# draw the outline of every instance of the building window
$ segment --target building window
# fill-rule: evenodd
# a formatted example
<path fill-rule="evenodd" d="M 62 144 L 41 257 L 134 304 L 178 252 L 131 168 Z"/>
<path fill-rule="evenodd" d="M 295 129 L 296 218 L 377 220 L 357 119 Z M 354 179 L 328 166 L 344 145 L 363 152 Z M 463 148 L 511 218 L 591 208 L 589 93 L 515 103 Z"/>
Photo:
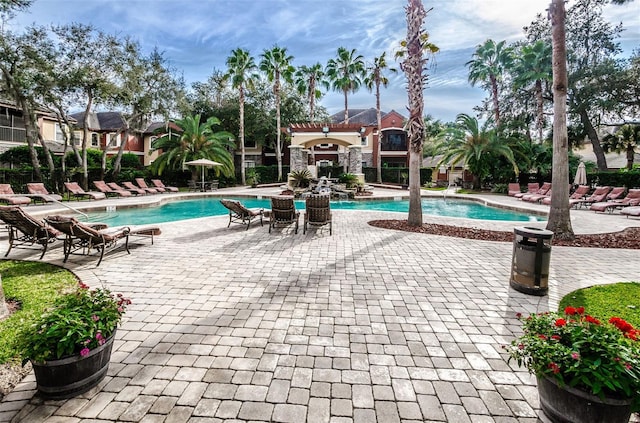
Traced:
<path fill-rule="evenodd" d="M 55 127 L 55 141 L 59 142 L 63 142 L 64 140 L 64 136 L 62 128 L 60 124 L 56 122 Z"/>
<path fill-rule="evenodd" d="M 320 167 L 329 167 L 333 166 L 333 162 L 329 160 L 321 160 L 317 161 L 317 166 Z"/>
<path fill-rule="evenodd" d="M 391 151 L 407 151 L 406 133 L 402 132 L 387 132 L 383 134 L 382 146 L 382 150 Z"/>
<path fill-rule="evenodd" d="M 245 169 L 248 168 L 255 168 L 256 164 L 255 161 L 249 160 L 245 160 L 244 165 Z"/>
<path fill-rule="evenodd" d="M 367 146 L 368 144 L 368 138 L 366 137 L 361 137 L 361 146 Z"/>
<path fill-rule="evenodd" d="M 91 136 L 91 144 L 93 147 L 97 147 L 99 146 L 99 142 L 98 135 L 97 133 L 92 133 Z"/>
<path fill-rule="evenodd" d="M 323 143 L 325 144 L 319 144 L 319 146 L 317 147 L 325 149 L 330 148 L 334 145 L 333 144 L 329 144 Z"/>

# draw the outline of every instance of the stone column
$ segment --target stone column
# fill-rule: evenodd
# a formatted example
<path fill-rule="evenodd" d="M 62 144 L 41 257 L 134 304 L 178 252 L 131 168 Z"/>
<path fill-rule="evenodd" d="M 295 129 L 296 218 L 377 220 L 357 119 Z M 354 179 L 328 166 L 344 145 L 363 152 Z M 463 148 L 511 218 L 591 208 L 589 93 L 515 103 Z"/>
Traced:
<path fill-rule="evenodd" d="M 299 145 L 289 145 L 290 153 L 290 171 L 296 171 L 303 170 L 307 168 L 307 161 L 306 157 L 303 157 L 303 146 Z"/>
<path fill-rule="evenodd" d="M 362 150 L 361 146 L 351 145 L 353 146 L 349 146 L 349 156 L 348 169 L 349 173 L 358 174 L 362 174 Z"/>

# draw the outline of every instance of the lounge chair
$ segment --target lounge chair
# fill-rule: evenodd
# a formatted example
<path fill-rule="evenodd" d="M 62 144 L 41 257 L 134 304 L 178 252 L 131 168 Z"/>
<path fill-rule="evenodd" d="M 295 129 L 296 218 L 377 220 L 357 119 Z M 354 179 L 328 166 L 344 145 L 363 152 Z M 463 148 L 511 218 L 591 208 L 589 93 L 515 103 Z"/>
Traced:
<path fill-rule="evenodd" d="M 157 188 L 164 188 L 166 191 L 171 192 L 179 192 L 179 190 L 177 187 L 169 186 L 164 185 L 164 184 L 161 180 L 157 179 L 151 179 L 151 183 Z"/>
<path fill-rule="evenodd" d="M 299 224 L 299 218 L 300 212 L 295 209 L 294 196 L 275 196 L 271 198 L 271 207 L 269 229 L 270 234 L 272 229 L 278 226 L 288 226 L 295 222 L 295 232 L 297 235 Z"/>
<path fill-rule="evenodd" d="M 622 198 L 626 189 L 625 187 L 615 187 L 611 189 L 611 191 L 607 194 L 606 199 L 608 201 L 616 201 Z"/>
<path fill-rule="evenodd" d="M 155 194 L 159 193 L 157 192 L 159 191 L 153 188 L 144 188 L 135 186 L 132 182 L 126 181 L 122 182 L 122 183 L 126 189 L 130 190 L 130 191 L 135 189 L 144 191 L 144 193 Z"/>
<path fill-rule="evenodd" d="M 28 197 L 17 195 L 14 192 L 10 184 L 0 184 L 0 201 L 9 205 L 26 205 L 31 203 L 31 199 Z"/>
<path fill-rule="evenodd" d="M 77 182 L 65 182 L 64 185 L 68 192 L 69 200 L 72 195 L 74 198 L 81 199 L 88 198 L 94 200 L 106 199 L 106 194 L 101 192 L 89 191 L 85 191 L 81 188 Z"/>
<path fill-rule="evenodd" d="M 625 215 L 628 219 L 629 216 L 638 217 L 640 217 L 640 206 L 633 206 L 631 207 L 627 207 L 623 208 L 620 212 L 621 215 Z"/>
<path fill-rule="evenodd" d="M 328 224 L 330 236 L 332 233 L 332 215 L 330 207 L 330 195 L 311 195 L 306 198 L 305 203 L 305 208 L 303 230 L 303 234 L 306 234 L 307 227 L 308 225 L 317 226 L 323 226 Z"/>
<path fill-rule="evenodd" d="M 44 222 L 24 212 L 22 208 L 17 206 L 0 206 L 0 219 L 7 224 L 9 236 L 9 247 L 4 257 L 7 257 L 12 248 L 42 248 L 43 250 L 40 259 L 44 256 L 49 245 L 57 240 L 61 233 L 55 229 L 46 226 Z"/>
<path fill-rule="evenodd" d="M 147 185 L 145 180 L 142 178 L 135 178 L 135 180 L 138 186 L 146 191 L 153 193 L 152 191 L 147 191 L 150 190 L 155 190 L 156 193 L 161 193 L 168 192 L 165 188 L 161 187 L 156 187 L 152 188 Z"/>
<path fill-rule="evenodd" d="M 545 182 L 536 193 L 532 194 L 526 194 L 521 197 L 522 200 L 525 201 L 534 203 L 540 201 L 546 197 L 550 197 L 550 192 L 552 187 L 551 183 Z"/>
<path fill-rule="evenodd" d="M 516 196 L 516 194 L 518 194 L 522 193 L 521 190 L 519 183 L 509 183 L 508 186 L 508 196 Z"/>
<path fill-rule="evenodd" d="M 590 189 L 590 187 L 585 185 L 580 185 L 569 197 L 569 201 L 571 208 L 575 203 L 572 201 L 583 199 Z M 550 190 L 547 197 L 543 198 L 540 202 L 544 205 L 551 205 L 551 190 Z"/>
<path fill-rule="evenodd" d="M 124 240 L 124 246 L 128 254 L 130 254 L 128 246 L 130 236 L 134 235 L 141 236 L 150 237 L 153 244 L 153 236 L 160 234 L 160 228 L 153 226 L 137 227 L 118 227 L 110 228 L 105 225 L 98 229 L 94 226 L 77 221 L 75 218 L 66 216 L 48 216 L 45 220 L 47 223 L 65 235 L 64 244 L 64 258 L 63 263 L 67 261 L 70 254 L 80 251 L 82 255 L 88 255 L 92 249 L 97 249 L 100 253 L 100 257 L 96 266 L 99 266 L 104 256 L 105 249 L 115 247 L 119 240 Z"/>
<path fill-rule="evenodd" d="M 582 207 L 584 205 L 591 205 L 591 204 L 604 201 L 611 190 L 611 187 L 607 186 L 603 186 L 599 187 L 596 187 L 595 191 L 589 196 L 580 200 L 576 200 L 575 203 L 578 207 Z"/>
<path fill-rule="evenodd" d="M 247 225 L 246 230 L 248 230 L 253 220 L 259 217 L 261 226 L 263 226 L 263 221 L 264 209 L 248 209 L 238 201 L 227 199 L 221 199 L 220 201 L 223 206 L 229 210 L 229 222 L 227 228 L 233 223 Z"/>
<path fill-rule="evenodd" d="M 103 181 L 94 181 L 93 184 L 99 191 L 103 193 L 108 197 L 115 197 L 113 196 L 122 197 L 131 197 L 132 195 L 131 191 L 121 190 L 117 190 L 110 187 Z"/>
<path fill-rule="evenodd" d="M 640 205 L 640 189 L 630 189 L 627 195 L 624 199 L 611 201 L 599 202 L 591 204 L 590 209 L 596 212 L 607 212 L 612 213 L 615 209 L 620 208 L 624 208 L 636 206 Z"/>
<path fill-rule="evenodd" d="M 28 193 L 35 199 L 33 200 L 39 200 L 43 202 L 48 202 L 61 201 L 63 197 L 57 194 L 49 193 L 43 183 L 27 183 L 27 189 Z"/>
<path fill-rule="evenodd" d="M 528 183 L 527 188 L 527 192 L 523 192 L 515 193 L 513 196 L 517 198 L 522 198 L 524 195 L 529 194 L 534 194 L 540 189 L 540 185 L 537 183 Z"/>
<path fill-rule="evenodd" d="M 146 191 L 140 188 L 136 187 L 131 184 L 132 188 L 126 187 L 128 188 L 124 188 L 114 182 L 110 182 L 106 184 L 114 190 L 125 191 L 127 191 L 134 195 L 146 195 Z"/>

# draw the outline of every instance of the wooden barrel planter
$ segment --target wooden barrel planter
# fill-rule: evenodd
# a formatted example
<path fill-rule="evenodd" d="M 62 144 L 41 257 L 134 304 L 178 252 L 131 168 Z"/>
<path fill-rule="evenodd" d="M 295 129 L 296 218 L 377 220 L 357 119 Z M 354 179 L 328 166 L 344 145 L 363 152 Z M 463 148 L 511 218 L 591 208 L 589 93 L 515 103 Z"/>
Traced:
<path fill-rule="evenodd" d="M 86 356 L 75 355 L 42 363 L 32 362 L 37 384 L 37 390 L 45 399 L 63 399 L 70 398 L 88 391 L 102 381 L 106 375 L 108 368 L 115 335 L 115 331 L 104 343 L 104 344 L 93 350 Z"/>

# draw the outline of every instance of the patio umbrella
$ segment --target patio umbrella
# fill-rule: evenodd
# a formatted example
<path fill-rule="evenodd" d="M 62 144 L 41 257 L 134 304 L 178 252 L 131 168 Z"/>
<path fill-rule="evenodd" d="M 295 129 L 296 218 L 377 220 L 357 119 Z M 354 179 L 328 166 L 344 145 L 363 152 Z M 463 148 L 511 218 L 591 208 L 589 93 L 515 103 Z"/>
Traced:
<path fill-rule="evenodd" d="M 586 170 L 584 162 L 580 162 L 574 179 L 574 185 L 586 185 L 587 183 Z"/>
<path fill-rule="evenodd" d="M 222 166 L 223 164 L 215 161 L 203 158 L 199 159 L 190 161 L 183 163 L 186 165 L 201 166 L 202 172 L 202 182 L 204 182 L 204 168 L 207 167 Z"/>

